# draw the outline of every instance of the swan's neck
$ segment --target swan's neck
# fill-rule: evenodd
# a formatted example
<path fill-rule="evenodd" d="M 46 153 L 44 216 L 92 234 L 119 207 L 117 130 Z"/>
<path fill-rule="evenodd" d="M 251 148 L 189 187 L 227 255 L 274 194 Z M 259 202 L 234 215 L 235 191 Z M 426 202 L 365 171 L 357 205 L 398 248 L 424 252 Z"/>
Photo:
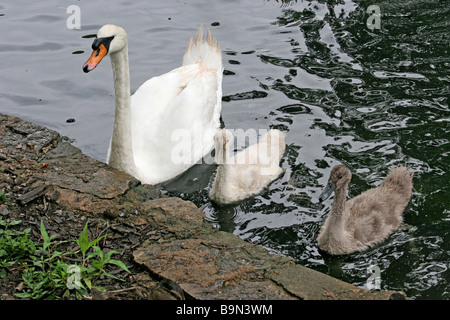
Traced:
<path fill-rule="evenodd" d="M 344 237 L 345 225 L 345 208 L 348 186 L 349 185 L 344 185 L 346 186 L 335 188 L 335 194 L 332 205 L 330 213 L 330 222 L 328 226 L 333 229 L 334 236 L 338 238 Z"/>
<path fill-rule="evenodd" d="M 221 140 L 215 145 L 215 156 L 214 161 L 217 166 L 216 173 L 216 180 L 215 178 L 212 188 L 222 190 L 227 184 L 227 180 L 229 168 L 230 160 L 231 156 L 230 144 Z M 222 139 L 226 139 L 226 137 L 222 136 Z"/>
<path fill-rule="evenodd" d="M 131 108 L 130 85 L 129 67 L 128 58 L 128 47 L 126 46 L 121 50 L 111 55 L 111 60 L 114 80 L 115 100 L 115 117 L 109 162 L 110 166 L 135 176 L 136 174 L 136 168 L 133 155 L 131 128 Z"/>

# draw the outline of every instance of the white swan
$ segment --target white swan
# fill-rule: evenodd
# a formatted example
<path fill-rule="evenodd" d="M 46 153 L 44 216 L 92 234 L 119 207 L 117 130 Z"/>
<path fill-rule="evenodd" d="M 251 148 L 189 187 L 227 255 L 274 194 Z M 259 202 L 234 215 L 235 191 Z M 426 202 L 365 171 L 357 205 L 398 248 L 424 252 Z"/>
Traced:
<path fill-rule="evenodd" d="M 127 35 L 124 28 L 109 24 L 101 27 L 92 45 L 93 53 L 83 66 L 84 72 L 92 71 L 105 56 L 110 54 L 114 79 L 115 101 L 115 115 L 114 128 L 107 161 L 111 166 L 132 175 L 143 183 L 155 184 L 175 178 L 196 163 L 214 147 L 214 135 L 220 124 L 221 101 L 222 91 L 221 87 L 223 70 L 221 50 L 218 43 L 208 30 L 206 41 L 203 41 L 203 28 L 201 27 L 196 38 L 191 38 L 182 62 L 182 66 L 169 72 L 148 80 L 137 89 L 134 95 L 130 97 L 130 85 Z"/>
<path fill-rule="evenodd" d="M 330 254 L 335 255 L 346 254 L 356 251 L 361 251 L 382 241 L 401 225 L 403 212 L 411 198 L 412 192 L 412 177 L 404 166 L 392 169 L 380 186 L 367 190 L 354 198 L 346 200 L 347 191 L 351 178 L 351 173 L 348 168 L 341 164 L 336 166 L 331 170 L 329 181 L 325 189 L 318 199 L 322 201 L 329 197 L 334 190 L 335 195 L 329 215 L 322 226 L 317 239 L 319 247 Z"/>
<path fill-rule="evenodd" d="M 279 165 L 281 159 L 285 151 L 285 134 L 275 129 L 270 130 L 260 138 L 258 142 L 239 152 L 233 156 L 232 153 L 234 141 L 232 133 L 226 129 L 222 129 L 217 132 L 215 140 L 215 151 L 216 149 L 215 161 L 218 166 L 214 180 L 211 189 L 209 193 L 210 199 L 219 204 L 230 204 L 249 197 L 262 191 L 266 186 L 280 175 L 284 170 Z"/>

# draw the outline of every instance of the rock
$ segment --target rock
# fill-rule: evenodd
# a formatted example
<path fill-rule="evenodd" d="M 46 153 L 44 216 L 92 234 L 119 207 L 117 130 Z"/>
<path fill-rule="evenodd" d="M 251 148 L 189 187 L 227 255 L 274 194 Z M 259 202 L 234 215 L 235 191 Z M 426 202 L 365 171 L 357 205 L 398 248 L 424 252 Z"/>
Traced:
<path fill-rule="evenodd" d="M 31 201 L 35 200 L 35 199 L 44 195 L 46 191 L 47 187 L 46 185 L 41 185 L 36 188 L 22 195 L 17 199 L 22 205 L 26 204 Z"/>
<path fill-rule="evenodd" d="M 250 244 L 231 234 L 204 227 L 202 232 L 189 239 L 170 239 L 169 241 L 145 242 L 136 250 L 132 252 L 136 262 L 147 267 L 151 272 L 178 283 L 185 292 L 196 299 L 309 299 L 313 300 L 324 299 L 388 299 L 393 292 L 383 291 L 374 292 L 359 288 L 321 273 L 294 263 L 293 259 L 271 254 L 262 247 Z M 166 215 L 171 214 L 166 210 Z"/>

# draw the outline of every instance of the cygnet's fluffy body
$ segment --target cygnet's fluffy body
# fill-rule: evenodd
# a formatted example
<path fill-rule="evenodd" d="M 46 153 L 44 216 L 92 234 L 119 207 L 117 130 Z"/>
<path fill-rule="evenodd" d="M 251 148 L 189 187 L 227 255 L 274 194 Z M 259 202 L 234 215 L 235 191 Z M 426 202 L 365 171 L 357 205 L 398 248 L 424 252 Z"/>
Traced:
<path fill-rule="evenodd" d="M 319 248 L 333 255 L 345 254 L 366 249 L 384 240 L 401 225 L 403 212 L 411 198 L 412 192 L 412 177 L 405 167 L 394 168 L 387 176 L 380 186 L 366 191 L 354 198 L 346 200 L 347 191 L 351 178 L 350 170 L 343 165 L 337 165 L 332 169 L 327 187 L 319 198 L 324 201 L 334 190 L 335 194 L 330 213 L 321 229 L 317 239 Z"/>
<path fill-rule="evenodd" d="M 274 129 L 269 130 L 267 133 L 261 136 L 258 142 L 239 152 L 231 156 L 234 139 L 233 135 L 228 129 L 222 129 L 217 132 L 215 139 L 215 151 L 216 149 L 215 161 L 218 166 L 216 174 L 209 194 L 211 199 L 218 204 L 227 204 L 234 203 L 259 193 L 270 183 L 280 175 L 284 171 L 279 165 L 281 159 L 285 151 L 285 135 L 281 131 Z"/>

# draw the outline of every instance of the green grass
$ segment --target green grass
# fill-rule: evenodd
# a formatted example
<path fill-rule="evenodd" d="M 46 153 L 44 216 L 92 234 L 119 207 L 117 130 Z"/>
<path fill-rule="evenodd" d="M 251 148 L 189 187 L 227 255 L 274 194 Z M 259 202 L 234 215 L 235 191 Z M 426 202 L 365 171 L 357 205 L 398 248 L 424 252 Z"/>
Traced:
<path fill-rule="evenodd" d="M 66 240 L 58 240 L 58 234 L 49 235 L 41 219 L 40 229 L 42 243 L 36 244 L 28 237 L 32 229 L 28 228 L 22 231 L 14 230 L 15 226 L 20 225 L 21 221 L 4 220 L 0 216 L 0 278 L 5 277 L 12 266 L 23 269 L 22 276 L 23 287 L 20 293 L 14 293 L 18 298 L 39 299 L 64 299 L 69 298 L 81 299 L 89 294 L 93 287 L 100 291 L 105 291 L 105 289 L 95 284 L 101 275 L 116 279 L 123 280 L 107 272 L 106 265 L 113 265 L 126 271 L 130 272 L 123 262 L 111 258 L 118 251 L 112 250 L 106 253 L 96 244 L 107 235 L 89 241 L 87 229 L 88 223 L 87 221 L 78 239 Z M 67 252 L 63 252 L 57 249 L 63 244 L 72 241 L 78 245 L 78 250 Z"/>
<path fill-rule="evenodd" d="M 4 202 L 8 201 L 7 200 L 7 199 L 3 190 L 0 190 L 0 200 Z"/>
<path fill-rule="evenodd" d="M 19 263 L 20 260 L 25 259 L 36 252 L 35 244 L 30 240 L 29 235 L 32 229 L 28 228 L 22 231 L 18 231 L 11 228 L 21 223 L 21 221 L 12 221 L 9 219 L 4 220 L 0 216 L 0 278 L 3 278 L 6 274 L 7 268 Z"/>

